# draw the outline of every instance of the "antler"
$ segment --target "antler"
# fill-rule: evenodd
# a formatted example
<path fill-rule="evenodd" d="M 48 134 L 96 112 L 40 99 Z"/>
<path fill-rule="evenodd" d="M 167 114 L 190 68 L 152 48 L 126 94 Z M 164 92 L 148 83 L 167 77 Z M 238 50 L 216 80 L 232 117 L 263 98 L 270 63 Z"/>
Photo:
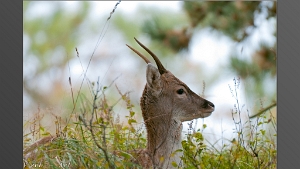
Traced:
<path fill-rule="evenodd" d="M 126 44 L 128 47 L 141 57 L 147 64 L 150 63 L 151 63 L 148 59 L 139 52 L 130 46 Z"/>
<path fill-rule="evenodd" d="M 157 66 L 160 73 L 161 74 L 166 73 L 167 71 L 162 64 L 156 55 L 145 46 L 135 38 L 134 38 L 137 43 L 142 47 L 152 56 L 155 61 Z M 127 46 L 142 58 L 147 63 L 151 63 L 147 58 L 137 51 L 128 45 L 126 44 Z"/>

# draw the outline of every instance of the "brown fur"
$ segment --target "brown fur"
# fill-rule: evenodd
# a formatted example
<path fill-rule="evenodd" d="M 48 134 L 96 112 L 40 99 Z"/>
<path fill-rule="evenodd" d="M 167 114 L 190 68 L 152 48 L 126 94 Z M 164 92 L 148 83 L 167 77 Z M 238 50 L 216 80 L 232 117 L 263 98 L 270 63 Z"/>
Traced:
<path fill-rule="evenodd" d="M 144 89 L 140 102 L 141 109 L 147 132 L 147 150 L 140 150 L 138 157 L 139 164 L 146 168 L 172 168 L 171 162 L 174 161 L 178 164 L 181 164 L 180 157 L 182 154 L 178 153 L 172 154 L 176 149 L 181 149 L 181 140 L 182 122 L 200 118 L 204 118 L 210 115 L 214 110 L 214 104 L 199 96 L 190 90 L 188 86 L 173 75 L 170 71 L 166 70 L 155 55 L 138 41 L 136 40 L 142 47 L 148 51 L 155 60 L 156 64 L 158 65 L 158 69 L 151 64 L 147 59 L 135 50 L 130 47 L 148 63 L 146 76 L 147 80 L 147 83 Z"/>

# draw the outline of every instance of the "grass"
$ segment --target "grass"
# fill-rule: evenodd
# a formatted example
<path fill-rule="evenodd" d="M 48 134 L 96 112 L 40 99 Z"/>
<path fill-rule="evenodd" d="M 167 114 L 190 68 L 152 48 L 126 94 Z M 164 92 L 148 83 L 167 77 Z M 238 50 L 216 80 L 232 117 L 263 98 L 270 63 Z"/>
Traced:
<path fill-rule="evenodd" d="M 110 105 L 105 94 L 106 87 L 101 88 L 98 81 L 96 88 L 93 93 L 93 103 L 89 104 L 82 96 L 80 106 L 73 112 L 80 112 L 69 115 L 69 123 L 65 123 L 61 117 L 54 115 L 53 125 L 55 125 L 55 133 L 47 130 L 41 122 L 45 114 L 41 114 L 39 109 L 34 118 L 24 123 L 23 128 L 29 131 L 23 135 L 23 158 L 24 168 L 75 168 L 79 169 L 84 168 L 143 168 L 136 163 L 136 152 L 146 147 L 145 131 L 142 123 L 138 123 L 136 119 L 136 114 L 133 110 L 134 105 L 130 102 L 129 93 L 122 93 L 117 87 L 116 89 L 120 95 L 120 101 L 124 102 L 128 111 L 126 118 L 127 122 L 121 122 L 119 116 L 115 115 L 113 111 L 115 104 Z M 219 138 L 222 143 L 222 149 L 217 149 L 203 137 L 202 133 L 205 129 L 207 125 L 203 125 L 202 130 L 196 130 L 191 126 L 188 133 L 182 143 L 183 148 L 173 153 L 183 151 L 182 161 L 186 165 L 179 167 L 181 164 L 171 163 L 175 167 L 188 169 L 197 168 L 206 168 L 210 169 L 221 168 L 240 169 L 247 168 L 276 168 L 277 164 L 276 137 L 276 120 L 271 113 L 265 113 L 252 118 L 248 115 L 246 120 L 242 118 L 244 112 L 249 114 L 249 110 L 243 111 L 238 99 L 239 79 L 234 79 L 234 87 L 229 86 L 231 92 L 236 101 L 232 113 L 232 119 L 235 126 L 235 137 L 229 140 L 225 138 Z"/>

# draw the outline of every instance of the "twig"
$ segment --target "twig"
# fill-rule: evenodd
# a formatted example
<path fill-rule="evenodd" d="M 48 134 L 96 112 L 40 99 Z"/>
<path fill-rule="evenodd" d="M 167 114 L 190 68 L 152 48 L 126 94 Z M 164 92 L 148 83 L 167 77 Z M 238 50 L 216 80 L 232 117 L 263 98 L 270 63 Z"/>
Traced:
<path fill-rule="evenodd" d="M 258 116 L 262 114 L 268 110 L 278 105 L 277 104 L 276 102 L 272 104 L 265 108 L 261 110 L 257 113 L 256 114 L 249 117 L 250 119 Z"/>
<path fill-rule="evenodd" d="M 98 124 L 103 128 L 102 139 L 102 147 L 97 141 L 93 130 L 93 126 L 92 124 L 94 117 L 95 112 L 97 107 L 96 106 L 96 102 L 98 98 L 98 94 L 100 91 L 100 89 L 99 76 L 97 82 L 97 87 L 95 92 L 93 93 L 94 97 L 93 101 L 92 116 L 89 122 L 89 127 L 87 124 L 85 120 L 82 116 L 79 116 L 79 120 L 82 121 L 83 125 L 89 130 L 92 136 L 92 138 L 97 147 L 104 153 L 105 159 L 108 162 L 109 166 L 110 169 L 114 169 L 115 167 L 111 161 L 110 160 L 108 155 L 106 143 L 106 139 L 105 135 L 106 135 L 105 131 L 107 126 L 102 123 L 103 124 Z M 84 117 L 84 114 L 83 115 Z"/>
<path fill-rule="evenodd" d="M 96 140 L 96 138 L 91 125 L 89 128 L 88 125 L 87 125 L 85 120 L 81 117 L 83 116 L 79 116 L 79 119 L 83 124 L 90 132 L 92 136 L 94 142 L 99 149 L 102 150 L 103 154 L 104 153 L 105 158 L 109 165 L 109 167 L 110 169 L 114 169 L 115 168 L 113 164 L 110 162 L 107 151 L 106 152 L 106 148 L 104 148 L 100 145 L 98 143 Z M 105 125 L 99 125 L 104 128 L 105 131 Z"/>
<path fill-rule="evenodd" d="M 25 155 L 37 148 L 38 146 L 43 145 L 51 141 L 57 137 L 53 136 L 48 136 L 46 137 L 45 137 L 37 141 L 25 149 L 23 150 L 23 154 Z"/>

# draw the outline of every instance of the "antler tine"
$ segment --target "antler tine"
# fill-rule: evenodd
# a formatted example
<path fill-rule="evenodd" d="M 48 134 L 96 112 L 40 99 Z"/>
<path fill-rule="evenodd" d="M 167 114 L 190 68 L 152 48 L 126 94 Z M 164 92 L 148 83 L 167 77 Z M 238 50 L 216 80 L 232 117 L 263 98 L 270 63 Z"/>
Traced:
<path fill-rule="evenodd" d="M 130 46 L 126 44 L 128 47 L 141 57 L 147 64 L 150 63 L 151 63 L 146 57 L 136 50 Z"/>
<path fill-rule="evenodd" d="M 168 72 L 167 71 L 162 64 L 156 55 L 152 52 L 145 46 L 135 38 L 134 38 L 138 44 L 142 47 L 152 56 L 155 61 L 157 66 L 160 73 L 161 74 L 166 73 L 164 72 Z"/>

